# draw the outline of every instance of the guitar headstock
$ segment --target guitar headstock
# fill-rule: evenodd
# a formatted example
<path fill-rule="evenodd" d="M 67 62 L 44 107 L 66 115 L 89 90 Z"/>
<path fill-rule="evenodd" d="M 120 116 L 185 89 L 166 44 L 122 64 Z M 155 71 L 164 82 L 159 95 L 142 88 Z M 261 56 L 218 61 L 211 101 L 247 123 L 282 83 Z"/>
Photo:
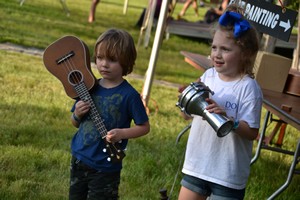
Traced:
<path fill-rule="evenodd" d="M 104 138 L 106 145 L 106 147 L 102 150 L 105 152 L 110 156 L 106 159 L 110 162 L 121 162 L 124 157 L 126 156 L 124 150 L 120 147 L 120 143 L 111 143 L 107 142 Z"/>

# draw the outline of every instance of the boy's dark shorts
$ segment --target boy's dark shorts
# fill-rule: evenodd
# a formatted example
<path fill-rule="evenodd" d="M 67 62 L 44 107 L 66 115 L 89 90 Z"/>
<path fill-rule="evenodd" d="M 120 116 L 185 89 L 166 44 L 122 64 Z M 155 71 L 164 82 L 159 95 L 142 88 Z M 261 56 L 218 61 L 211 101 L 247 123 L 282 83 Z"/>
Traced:
<path fill-rule="evenodd" d="M 70 174 L 70 183 L 69 200 L 81 200 L 85 199 L 92 200 L 118 200 L 118 189 L 120 182 L 120 171 L 114 172 L 104 172 L 98 171 L 86 165 L 72 156 Z"/>

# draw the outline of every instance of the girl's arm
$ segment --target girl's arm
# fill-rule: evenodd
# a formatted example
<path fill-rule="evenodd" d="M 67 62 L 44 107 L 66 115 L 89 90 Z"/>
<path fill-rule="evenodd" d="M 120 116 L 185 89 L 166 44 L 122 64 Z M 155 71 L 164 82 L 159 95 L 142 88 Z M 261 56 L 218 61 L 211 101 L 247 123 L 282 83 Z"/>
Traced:
<path fill-rule="evenodd" d="M 237 128 L 233 131 L 236 133 L 240 136 L 244 138 L 249 140 L 253 140 L 257 138 L 258 133 L 259 129 L 255 128 L 250 128 L 247 122 L 241 120 L 236 122 L 238 124 Z M 214 101 L 211 99 L 206 99 L 206 100 L 209 104 L 206 108 L 209 112 L 213 112 L 217 114 L 221 114 L 228 117 L 225 110 L 221 107 Z M 232 120 L 234 121 L 234 119 Z"/>
<path fill-rule="evenodd" d="M 257 138 L 259 131 L 259 129 L 255 128 L 250 128 L 247 122 L 240 120 L 238 123 L 238 127 L 233 131 L 240 136 L 249 140 L 255 140 Z"/>

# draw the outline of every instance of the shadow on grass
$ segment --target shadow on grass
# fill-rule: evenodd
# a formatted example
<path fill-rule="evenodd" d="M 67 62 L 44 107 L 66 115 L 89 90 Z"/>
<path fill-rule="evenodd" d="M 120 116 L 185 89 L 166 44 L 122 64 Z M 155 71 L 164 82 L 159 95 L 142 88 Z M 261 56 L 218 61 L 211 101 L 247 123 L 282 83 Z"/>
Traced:
<path fill-rule="evenodd" d="M 75 132 L 69 120 L 69 114 L 64 110 L 58 107 L 54 107 L 47 109 L 40 106 L 36 106 L 28 104 L 12 105 L 6 104 L 2 102 L 0 105 L 0 110 L 4 117 L 2 122 L 0 125 L 0 129 L 2 134 L 0 134 L 0 145 L 27 146 L 40 147 L 38 148 L 63 149 L 68 150 L 69 146 L 72 136 Z"/>

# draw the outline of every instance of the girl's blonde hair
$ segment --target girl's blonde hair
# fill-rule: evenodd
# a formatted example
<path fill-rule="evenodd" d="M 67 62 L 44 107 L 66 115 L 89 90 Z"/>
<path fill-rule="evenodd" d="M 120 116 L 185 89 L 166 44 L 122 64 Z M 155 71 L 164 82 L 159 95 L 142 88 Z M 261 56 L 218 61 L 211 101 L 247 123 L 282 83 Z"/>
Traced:
<path fill-rule="evenodd" d="M 97 59 L 97 57 L 106 58 L 113 61 L 118 61 L 120 64 L 123 70 L 123 76 L 130 74 L 133 70 L 133 66 L 135 65 L 135 61 L 137 56 L 137 54 L 133 38 L 132 37 L 129 33 L 123 30 L 119 29 L 110 29 L 100 35 L 96 42 L 94 51 L 95 57 L 95 63 Z"/>
<path fill-rule="evenodd" d="M 253 67 L 254 69 L 254 64 L 257 53 L 259 49 L 259 39 L 258 34 L 256 30 L 253 26 L 238 37 L 236 39 L 234 36 L 234 25 L 230 24 L 226 26 L 222 26 L 218 22 L 213 30 L 213 36 L 217 30 L 223 30 L 228 32 L 228 38 L 233 39 L 235 42 L 240 48 L 242 53 L 241 56 L 241 66 L 240 70 L 242 74 L 247 74 L 251 77 L 254 78 Z M 240 13 L 242 16 L 244 10 L 240 7 L 235 4 L 231 4 L 226 8 L 225 12 L 228 11 Z M 242 19 L 245 20 L 244 16 Z"/>

